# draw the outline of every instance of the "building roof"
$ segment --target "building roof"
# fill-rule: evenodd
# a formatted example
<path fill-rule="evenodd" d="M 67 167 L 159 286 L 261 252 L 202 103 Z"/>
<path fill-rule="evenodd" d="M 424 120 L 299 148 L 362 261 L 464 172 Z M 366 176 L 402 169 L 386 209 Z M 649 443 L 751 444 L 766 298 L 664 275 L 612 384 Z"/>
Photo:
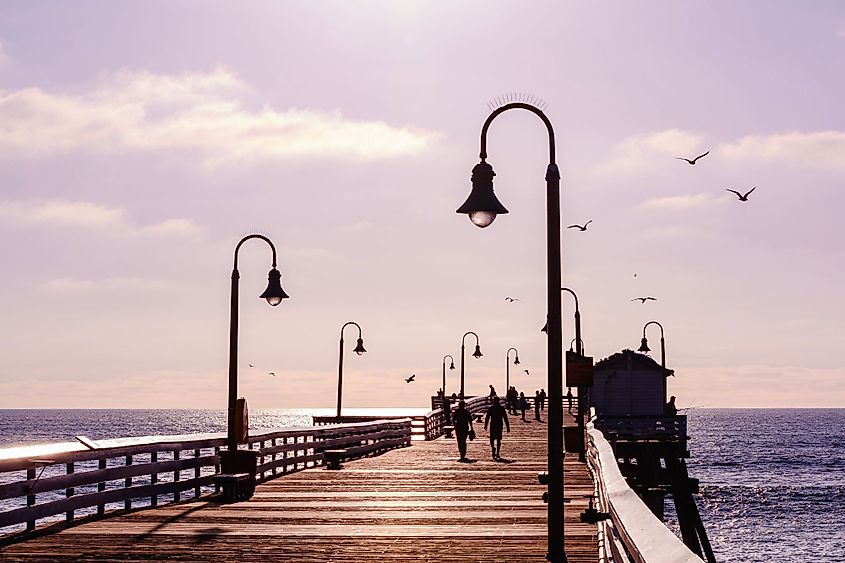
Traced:
<path fill-rule="evenodd" d="M 625 349 L 620 352 L 615 353 L 608 357 L 597 362 L 594 367 L 597 369 L 622 369 L 627 370 L 629 366 L 633 369 L 642 369 L 658 371 L 662 369 L 661 365 L 649 356 L 645 354 L 638 353 L 629 349 Z M 674 370 L 667 369 L 667 376 L 674 375 Z"/>

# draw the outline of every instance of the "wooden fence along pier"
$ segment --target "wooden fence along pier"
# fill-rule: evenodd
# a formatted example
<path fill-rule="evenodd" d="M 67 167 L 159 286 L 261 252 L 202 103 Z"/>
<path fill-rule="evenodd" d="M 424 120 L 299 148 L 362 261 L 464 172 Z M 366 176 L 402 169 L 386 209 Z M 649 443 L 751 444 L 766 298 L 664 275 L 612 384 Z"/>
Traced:
<path fill-rule="evenodd" d="M 546 554 L 546 508 L 537 474 L 546 470 L 546 424 L 513 417 L 502 447 L 502 460 L 492 460 L 482 423 L 476 422 L 477 439 L 469 445 L 470 463 L 458 463 L 455 441 L 443 435 L 445 415 L 437 408 L 422 417 L 372 420 L 349 416 L 340 421 L 317 418 L 313 427 L 258 431 L 244 445 L 257 453 L 256 492 L 247 502 L 223 503 L 214 483 L 226 434 L 150 437 L 95 441 L 83 437 L 72 442 L 0 450 L 0 533 L 0 558 L 4 561 L 51 560 L 110 560 L 295 561 L 542 561 Z M 569 562 L 623 561 L 658 562 L 702 561 L 663 525 L 624 480 L 611 445 L 594 424 L 588 424 L 585 463 L 573 452 L 565 456 L 565 543 Z M 343 451 L 342 469 L 326 469 L 327 451 Z M 469 410 L 480 415 L 490 406 L 488 397 L 468 399 Z M 565 425 L 577 429 L 575 418 L 568 414 Z"/>

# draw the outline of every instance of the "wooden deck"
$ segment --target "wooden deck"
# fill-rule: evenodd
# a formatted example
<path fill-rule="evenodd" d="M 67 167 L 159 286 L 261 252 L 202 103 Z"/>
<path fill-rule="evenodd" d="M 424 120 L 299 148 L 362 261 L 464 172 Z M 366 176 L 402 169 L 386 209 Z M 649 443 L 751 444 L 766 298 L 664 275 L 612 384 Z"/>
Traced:
<path fill-rule="evenodd" d="M 283 561 L 541 561 L 545 559 L 546 507 L 540 499 L 545 487 L 538 484 L 537 473 L 545 469 L 546 425 L 538 422 L 524 423 L 517 418 L 512 421 L 512 432 L 504 437 L 501 462 L 492 461 L 483 425 L 475 425 L 479 436 L 469 447 L 470 463 L 458 463 L 455 441 L 443 438 L 369 458 L 345 463 L 343 470 L 311 469 L 280 477 L 260 485 L 251 501 L 234 504 L 217 504 L 209 501 L 185 502 L 152 509 L 145 509 L 74 526 L 0 548 L 0 561 L 62 560 Z M 579 517 L 594 489 L 585 464 L 577 462 L 577 455 L 566 455 L 566 544 L 570 563 L 598 561 L 597 527 L 580 523 Z"/>

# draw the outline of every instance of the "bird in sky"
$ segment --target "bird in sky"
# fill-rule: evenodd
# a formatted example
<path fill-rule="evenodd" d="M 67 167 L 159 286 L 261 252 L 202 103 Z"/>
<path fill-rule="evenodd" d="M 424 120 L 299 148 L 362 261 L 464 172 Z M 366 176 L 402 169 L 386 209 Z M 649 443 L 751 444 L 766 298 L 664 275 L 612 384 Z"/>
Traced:
<path fill-rule="evenodd" d="M 274 376 L 277 375 L 273 372 L 269 372 L 268 375 L 276 377 Z"/>
<path fill-rule="evenodd" d="M 529 371 L 528 369 L 524 369 L 524 371 L 526 375 L 530 375 Z"/>
<path fill-rule="evenodd" d="M 744 194 L 742 194 L 735 190 L 725 188 L 727 189 L 725 190 L 733 193 L 738 196 L 739 201 L 746 202 L 748 201 L 748 197 L 756 188 L 756 186 Z"/>
<path fill-rule="evenodd" d="M 637 297 L 630 300 L 633 301 L 640 300 L 643 305 L 647 300 L 656 300 L 658 299 L 653 297 L 647 296 L 649 297 Z"/>
<path fill-rule="evenodd" d="M 708 155 L 709 153 L 709 149 L 708 151 L 698 156 L 691 160 L 683 157 L 676 157 L 676 159 L 683 160 L 687 162 L 691 165 L 695 165 L 698 160 Z"/>
<path fill-rule="evenodd" d="M 567 227 L 567 229 L 576 228 L 583 232 L 587 230 L 587 226 L 594 220 L 589 220 L 582 226 L 583 225 L 574 224 Z"/>
<path fill-rule="evenodd" d="M 637 276 L 636 272 L 635 274 L 634 272 L 633 277 L 636 278 Z"/>
<path fill-rule="evenodd" d="M 252 364 L 248 364 L 250 368 L 252 368 L 255 366 Z"/>
<path fill-rule="evenodd" d="M 505 300 L 509 302 L 521 301 L 517 298 L 513 298 L 508 296 L 509 297 L 505 297 Z"/>
<path fill-rule="evenodd" d="M 407 383 L 410 383 L 414 381 L 415 379 L 415 374 L 412 374 L 410 377 L 405 379 L 406 384 Z"/>

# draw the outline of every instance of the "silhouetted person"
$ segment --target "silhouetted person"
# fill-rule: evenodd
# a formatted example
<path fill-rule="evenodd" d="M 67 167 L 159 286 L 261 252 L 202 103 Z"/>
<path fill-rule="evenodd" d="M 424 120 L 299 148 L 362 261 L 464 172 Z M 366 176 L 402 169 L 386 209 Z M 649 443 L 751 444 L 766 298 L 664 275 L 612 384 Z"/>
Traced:
<path fill-rule="evenodd" d="M 525 416 L 526 411 L 528 407 L 527 403 L 527 399 L 526 399 L 523 391 L 519 393 L 518 405 L 521 412 L 522 417 L 522 421 L 526 421 Z"/>
<path fill-rule="evenodd" d="M 516 390 L 514 386 L 511 386 L 508 390 L 507 394 L 507 398 L 508 406 L 511 412 L 511 414 L 516 415 L 517 413 L 517 405 L 518 395 Z"/>
<path fill-rule="evenodd" d="M 507 431 L 510 432 L 510 427 L 509 422 L 505 408 L 501 405 L 499 397 L 494 397 L 492 405 L 486 412 L 484 426 L 487 431 L 489 423 L 489 439 L 493 458 L 498 460 L 503 433 L 503 425 L 507 425 Z"/>
<path fill-rule="evenodd" d="M 540 393 L 540 410 L 544 410 L 547 395 L 544 389 L 541 388 Z"/>
<path fill-rule="evenodd" d="M 467 443 L 467 438 L 472 427 L 472 415 L 466 408 L 464 400 L 460 400 L 453 416 L 454 422 L 454 427 L 460 455 L 460 461 L 466 461 Z"/>
<path fill-rule="evenodd" d="M 675 404 L 675 396 L 671 396 L 669 401 L 666 404 L 664 408 L 664 414 L 667 416 L 677 416 L 677 408 Z"/>
<path fill-rule="evenodd" d="M 493 385 L 491 384 L 490 383 L 489 388 L 490 388 L 489 397 L 497 397 L 497 394 L 495 389 Z"/>
<path fill-rule="evenodd" d="M 443 396 L 442 401 L 442 409 L 444 414 L 445 424 L 450 426 L 451 422 L 451 401 L 449 397 Z"/>
<path fill-rule="evenodd" d="M 566 396 L 568 403 L 568 410 L 569 414 L 572 414 L 573 400 L 573 395 L 571 389 L 571 387 L 568 387 Z"/>
<path fill-rule="evenodd" d="M 540 392 L 535 390 L 534 408 L 535 420 L 540 421 L 541 421 L 540 412 Z"/>

